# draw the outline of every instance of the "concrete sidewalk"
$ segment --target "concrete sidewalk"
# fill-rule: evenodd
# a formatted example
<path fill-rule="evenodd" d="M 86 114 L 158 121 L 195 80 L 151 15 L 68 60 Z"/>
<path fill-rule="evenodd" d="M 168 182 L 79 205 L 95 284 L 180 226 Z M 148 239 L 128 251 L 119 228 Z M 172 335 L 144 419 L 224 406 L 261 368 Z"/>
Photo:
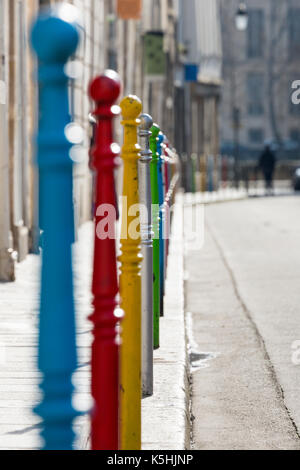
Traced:
<path fill-rule="evenodd" d="M 16 282 L 0 285 L 0 449 L 38 449 L 41 445 L 39 435 L 39 418 L 32 413 L 32 408 L 40 398 L 38 387 L 40 376 L 36 366 L 37 357 L 38 307 L 40 257 L 32 255 L 16 266 Z M 155 392 L 153 396 L 142 400 L 142 440 L 144 449 L 184 449 L 189 447 L 189 392 L 184 318 L 183 269 L 183 244 L 180 235 L 182 228 L 182 207 L 179 194 L 178 204 L 174 214 L 173 224 L 174 230 L 171 242 L 166 285 L 165 314 L 160 323 L 161 335 L 161 348 L 155 352 L 154 369 Z M 80 229 L 78 242 L 74 245 L 74 269 L 77 322 L 78 368 L 74 378 L 76 388 L 75 403 L 80 409 L 87 409 L 91 404 L 89 393 L 90 387 L 90 361 L 91 325 L 87 318 L 91 311 L 91 298 L 90 294 L 93 240 L 93 223 L 87 223 Z M 75 424 L 78 436 L 76 448 L 89 449 L 89 421 L 87 415 L 76 420 Z"/>
<path fill-rule="evenodd" d="M 194 202 L 198 204 L 210 204 L 222 202 L 227 202 L 231 201 L 244 199 L 248 197 L 247 191 L 243 188 L 238 189 L 232 188 L 221 188 L 216 191 L 208 191 L 192 193 L 185 193 L 185 201 L 186 203 L 190 202 Z"/>
<path fill-rule="evenodd" d="M 143 400 L 143 406 L 142 410 L 143 416 L 142 428 L 143 442 L 143 449 L 168 450 L 182 450 L 190 448 L 190 407 L 189 372 L 186 342 L 184 310 L 184 273 L 183 258 L 184 254 L 183 233 L 183 195 L 177 194 L 176 202 L 172 224 L 172 232 L 168 262 L 165 302 L 164 308 L 165 314 L 160 320 L 160 348 L 154 352 L 154 395 Z"/>
<path fill-rule="evenodd" d="M 192 203 L 203 204 L 205 205 L 219 203 L 236 201 L 246 199 L 249 197 L 266 197 L 266 192 L 263 180 L 255 183 L 253 182 L 249 183 L 248 192 L 245 188 L 245 184 L 241 182 L 241 187 L 238 189 L 231 187 L 220 188 L 216 191 L 208 191 L 192 193 L 185 193 L 185 203 Z M 285 196 L 294 194 L 294 191 L 289 180 L 274 181 L 274 196 Z"/>

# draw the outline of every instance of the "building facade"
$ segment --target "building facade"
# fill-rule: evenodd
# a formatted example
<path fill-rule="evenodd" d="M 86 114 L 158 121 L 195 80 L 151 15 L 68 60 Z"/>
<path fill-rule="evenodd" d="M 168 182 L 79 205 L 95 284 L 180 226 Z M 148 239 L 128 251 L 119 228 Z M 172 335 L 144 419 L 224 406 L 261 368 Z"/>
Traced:
<path fill-rule="evenodd" d="M 93 105 L 89 99 L 87 92 L 90 79 L 107 68 L 118 70 L 123 86 L 122 94 L 136 94 L 143 99 L 144 111 L 152 114 L 155 121 L 159 123 L 172 142 L 174 134 L 174 77 L 176 49 L 177 0 L 143 0 L 142 16 L 137 20 L 126 20 L 118 17 L 117 0 L 67 0 L 78 8 L 82 33 L 80 45 L 70 69 L 76 70 L 77 77 L 70 86 L 70 113 L 73 121 L 83 128 L 83 139 L 79 162 L 74 169 L 74 199 L 76 227 L 92 217 L 93 176 L 89 166 L 89 150 L 91 134 L 89 115 Z M 0 0 L 0 47 L 1 51 L 0 72 L 0 189 L 1 196 L 0 219 L 0 281 L 13 281 L 15 261 L 22 261 L 29 252 L 39 253 L 39 212 L 38 175 L 34 162 L 35 158 L 33 139 L 38 117 L 38 89 L 33 76 L 37 65 L 30 49 L 30 27 L 33 19 L 40 9 L 61 2 L 54 0 Z M 157 56 L 147 68 L 145 62 L 149 38 L 158 38 L 160 43 L 155 43 Z M 120 144 L 122 140 L 122 129 L 118 121 L 116 128 L 116 139 Z M 117 174 L 119 193 L 121 190 L 122 171 Z"/>
<path fill-rule="evenodd" d="M 236 0 L 222 0 L 221 5 L 222 10 L 223 64 L 223 76 L 224 80 L 221 105 L 220 124 L 222 149 L 224 153 L 233 153 L 237 145 L 241 159 L 257 158 L 266 140 L 271 141 L 276 145 L 280 158 L 299 158 L 300 130 L 300 110 L 291 102 L 292 81 L 299 79 L 300 53 L 300 6 L 298 0 L 247 0 L 249 22 L 246 31 L 238 31 L 235 26 L 235 15 L 240 2 Z"/>
<path fill-rule="evenodd" d="M 183 0 L 179 1 L 179 61 L 176 80 L 177 90 L 177 116 L 176 127 L 178 140 L 177 145 L 179 152 L 183 154 L 186 163 L 183 167 L 184 172 L 183 183 L 187 190 L 192 190 L 191 167 L 196 164 L 197 176 L 202 179 L 196 183 L 197 188 L 203 190 L 207 189 L 204 174 L 210 159 L 215 170 L 214 180 L 216 185 L 219 149 L 219 104 L 221 89 L 222 55 L 220 11 L 220 0 L 189 0 L 188 4 Z"/>
<path fill-rule="evenodd" d="M 30 249 L 33 249 L 34 231 L 36 222 L 34 208 L 31 202 L 34 191 L 34 178 L 32 142 L 30 137 L 33 131 L 36 100 L 34 87 L 29 85 L 32 81 L 33 63 L 30 54 L 28 35 L 32 15 L 36 12 L 38 5 L 37 1 L 25 2 L 18 0 L 0 0 L 0 46 L 1 50 L 0 81 L 1 96 L 0 101 L 1 122 L 0 129 L 0 175 L 1 185 L 0 232 L 0 279 L 7 281 L 14 279 L 14 259 L 22 261 Z"/>
<path fill-rule="evenodd" d="M 14 262 L 23 260 L 29 252 L 37 253 L 39 252 L 38 175 L 34 162 L 35 158 L 33 139 L 38 117 L 38 90 L 33 75 L 36 69 L 36 64 L 30 48 L 30 28 L 33 19 L 41 7 L 58 3 L 50 0 L 0 0 L 0 46 L 2 59 L 0 65 L 0 164 L 0 182 L 2 203 L 0 209 L 0 281 L 14 281 Z M 94 74 L 104 69 L 106 65 L 106 33 L 104 21 L 107 4 L 104 0 L 79 0 L 72 2 L 79 8 L 83 31 L 82 38 L 77 60 L 81 67 L 80 75 L 71 87 L 71 117 L 84 128 L 83 159 L 74 170 L 74 200 L 77 226 L 91 217 L 91 204 L 92 178 L 88 163 L 89 129 L 88 114 L 91 106 L 86 93 L 89 81 Z"/>

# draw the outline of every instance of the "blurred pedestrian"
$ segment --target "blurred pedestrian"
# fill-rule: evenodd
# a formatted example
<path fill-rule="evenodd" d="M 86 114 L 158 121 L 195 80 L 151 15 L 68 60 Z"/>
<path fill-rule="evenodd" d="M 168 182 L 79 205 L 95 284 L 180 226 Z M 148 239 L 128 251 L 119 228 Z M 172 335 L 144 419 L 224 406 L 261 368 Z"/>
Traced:
<path fill-rule="evenodd" d="M 265 181 L 266 194 L 273 194 L 273 178 L 276 162 L 275 153 L 272 151 L 270 142 L 265 142 L 265 146 L 264 150 L 260 156 L 258 165 L 263 174 Z"/>

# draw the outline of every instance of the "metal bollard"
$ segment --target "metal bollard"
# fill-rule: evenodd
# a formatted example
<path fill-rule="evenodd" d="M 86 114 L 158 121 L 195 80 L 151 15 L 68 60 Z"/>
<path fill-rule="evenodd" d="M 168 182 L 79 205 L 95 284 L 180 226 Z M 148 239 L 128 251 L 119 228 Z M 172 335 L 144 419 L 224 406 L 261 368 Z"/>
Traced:
<path fill-rule="evenodd" d="M 175 149 L 171 149 L 169 153 L 170 158 L 171 174 L 169 193 L 169 196 L 170 204 L 173 205 L 175 201 L 175 198 L 176 188 L 178 184 L 179 180 L 179 170 L 180 172 L 179 165 L 179 159 Z"/>
<path fill-rule="evenodd" d="M 119 112 L 119 107 L 113 105 L 120 93 L 120 81 L 117 73 L 109 69 L 104 74 L 94 79 L 91 83 L 89 89 L 89 95 L 96 105 L 93 115 L 96 119 L 95 141 L 91 151 L 91 166 L 95 173 L 95 219 L 94 256 L 92 290 L 94 311 L 90 318 L 93 323 L 93 337 L 91 366 L 92 372 L 92 396 L 94 400 L 94 406 L 91 418 L 91 442 L 93 450 L 118 450 L 119 371 L 119 343 L 116 331 L 117 324 L 123 314 L 117 307 L 116 297 L 118 290 L 115 237 L 116 208 L 114 171 L 116 164 L 116 158 L 119 154 L 119 147 L 113 143 L 112 120 Z M 107 222 L 109 227 L 107 232 L 106 226 Z"/>
<path fill-rule="evenodd" d="M 136 215 L 139 211 L 138 170 L 137 164 L 140 156 L 140 148 L 137 142 L 137 126 L 141 123 L 138 118 L 142 109 L 141 101 L 136 96 L 130 95 L 123 99 L 120 105 L 123 118 L 122 124 L 124 128 L 124 143 L 121 154 L 124 163 L 122 220 L 121 233 L 121 255 L 119 259 L 121 263 L 120 286 L 121 306 L 124 311 L 124 317 L 122 331 L 121 362 L 121 383 L 120 388 L 121 446 L 121 450 L 139 450 L 141 446 L 141 264 L 142 258 L 140 245 L 141 241 L 140 234 L 135 230 L 139 225 L 139 219 Z"/>
<path fill-rule="evenodd" d="M 149 140 L 151 135 L 150 129 L 153 124 L 152 118 L 147 113 L 140 116 L 141 122 L 139 133 L 140 138 L 144 140 L 144 148 L 141 152 L 141 157 L 139 161 L 139 189 L 141 209 L 140 218 L 141 216 L 141 225 L 142 253 L 143 257 L 142 268 L 142 386 L 143 396 L 149 396 L 153 394 L 153 258 L 152 205 L 151 192 L 150 163 L 152 159 L 152 153 L 149 146 L 150 144 Z"/>
<path fill-rule="evenodd" d="M 164 173 L 165 185 L 165 241 L 165 277 L 167 272 L 167 266 L 169 250 L 170 226 L 170 191 L 169 193 L 170 185 L 170 178 L 171 174 L 170 163 L 170 154 L 169 143 L 167 139 L 165 141 L 165 151 L 164 160 L 165 162 L 164 167 L 165 175 Z"/>
<path fill-rule="evenodd" d="M 207 186 L 207 161 L 206 154 L 205 156 L 204 154 L 200 156 L 200 170 L 201 192 L 206 192 Z"/>
<path fill-rule="evenodd" d="M 191 171 L 192 175 L 191 182 L 191 192 L 194 193 L 196 192 L 196 180 L 197 162 L 197 154 L 193 153 L 191 156 Z"/>
<path fill-rule="evenodd" d="M 160 286 L 159 245 L 159 204 L 158 181 L 158 170 L 157 165 L 159 157 L 157 151 L 157 140 L 160 129 L 157 124 L 153 124 L 150 130 L 152 134 L 150 138 L 150 147 L 152 154 L 152 160 L 150 164 L 151 189 L 152 195 L 152 213 L 153 239 L 153 344 L 155 349 L 159 347 L 159 329 L 160 307 Z"/>
<path fill-rule="evenodd" d="M 223 156 L 221 157 L 222 173 L 222 186 L 223 188 L 227 188 L 228 180 L 228 163 L 227 156 Z"/>
<path fill-rule="evenodd" d="M 158 159 L 158 181 L 159 203 L 159 252 L 160 280 L 160 316 L 164 315 L 164 259 L 164 217 L 165 213 L 164 206 L 164 196 L 163 173 L 163 166 L 162 147 L 164 136 L 161 131 L 158 135 L 157 147 Z"/>
<path fill-rule="evenodd" d="M 215 188 L 214 187 L 214 181 L 213 177 L 214 171 L 214 158 L 212 155 L 208 155 L 207 158 L 207 176 L 208 186 L 207 190 L 210 192 L 213 192 Z"/>
<path fill-rule="evenodd" d="M 78 10 L 70 5 L 64 4 L 55 8 L 44 11 L 39 15 L 32 28 L 31 37 L 32 44 L 39 61 L 38 78 L 40 85 L 40 116 L 37 143 L 37 161 L 40 177 L 41 205 L 40 210 L 43 215 L 43 245 L 40 300 L 38 365 L 43 377 L 40 387 L 43 394 L 41 402 L 34 410 L 42 419 L 41 436 L 44 440 L 44 450 L 72 450 L 74 442 L 73 420 L 79 413 L 73 408 L 72 399 L 73 390 L 72 375 L 77 366 L 71 245 L 74 240 L 73 181 L 72 171 L 73 163 L 70 153 L 72 145 L 70 135 L 75 131 L 70 123 L 68 95 L 68 77 L 65 72 L 65 64 L 74 53 L 79 42 L 79 33 L 75 23 L 67 20 L 62 8 L 67 8 L 70 17 L 75 18 Z"/>
<path fill-rule="evenodd" d="M 169 152 L 170 154 L 169 142 L 167 138 L 165 138 L 165 142 L 164 143 L 165 147 L 164 162 L 165 160 L 164 171 L 164 175 L 166 191 L 164 192 L 167 194 L 169 189 L 170 183 L 170 159 Z"/>
<path fill-rule="evenodd" d="M 168 229 L 168 219 L 169 215 L 168 206 L 168 157 L 167 153 L 168 147 L 168 141 L 166 136 L 164 134 L 163 151 L 163 158 L 164 162 L 163 169 L 163 173 L 164 195 L 164 236 L 163 235 L 164 242 L 164 273 L 166 279 L 167 267 L 167 251 Z"/>

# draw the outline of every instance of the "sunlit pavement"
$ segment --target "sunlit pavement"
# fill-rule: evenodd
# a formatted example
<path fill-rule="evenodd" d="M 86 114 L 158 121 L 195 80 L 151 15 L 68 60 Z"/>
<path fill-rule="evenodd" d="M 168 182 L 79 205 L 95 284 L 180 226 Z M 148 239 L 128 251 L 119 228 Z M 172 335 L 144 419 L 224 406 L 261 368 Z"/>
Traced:
<path fill-rule="evenodd" d="M 40 421 L 39 417 L 33 414 L 32 409 L 40 400 L 38 384 L 42 380 L 37 368 L 38 314 L 40 257 L 32 254 L 16 267 L 16 283 L 0 283 L 1 312 L 0 319 L 0 449 L 40 449 L 41 441 L 39 437 Z M 160 348 L 154 352 L 154 396 L 142 399 L 142 449 L 180 450 L 189 446 L 189 430 L 187 368 L 184 318 L 183 271 L 183 247 L 182 240 L 181 203 L 174 214 L 166 283 L 165 308 L 165 315 L 160 321 Z M 90 372 L 91 324 L 87 319 L 91 311 L 91 296 L 90 291 L 92 266 L 93 232 L 93 224 L 89 221 L 80 228 L 77 242 L 74 246 L 74 275 L 77 327 L 78 368 L 74 376 L 75 392 L 74 400 L 75 407 L 87 412 L 92 404 L 90 398 Z M 76 449 L 90 449 L 90 431 L 88 413 L 75 421 L 75 429 L 77 433 Z"/>
<path fill-rule="evenodd" d="M 39 401 L 40 397 L 38 385 L 41 379 L 37 366 L 38 316 L 40 256 L 29 255 L 26 260 L 16 266 L 16 281 L 12 283 L 0 283 L 1 312 L 0 317 L 0 449 L 37 449 L 42 445 L 39 436 L 39 417 L 33 414 L 32 409 Z M 90 330 L 91 326 L 87 318 L 90 312 L 90 290 L 91 274 L 92 226 L 89 222 L 80 228 L 80 238 L 79 243 L 75 244 L 74 251 L 75 258 L 74 269 L 77 321 L 78 369 L 74 377 L 76 392 L 74 399 L 76 407 L 83 411 L 88 409 L 91 405 L 89 396 L 90 384 L 90 368 L 89 364 L 91 336 Z M 76 420 L 75 427 L 78 433 L 77 447 L 81 448 L 85 446 L 88 430 L 86 417 L 81 417 Z"/>
<path fill-rule="evenodd" d="M 298 349 L 300 344 L 294 342 L 300 339 L 300 291 L 299 287 L 300 271 L 300 200 L 298 195 L 252 198 L 245 200 L 205 206 L 205 240 L 203 248 L 192 243 L 187 244 L 185 264 L 186 274 L 186 305 L 190 337 L 193 383 L 192 411 L 194 416 L 194 444 L 196 449 L 299 449 L 300 407 L 300 370 Z"/>

